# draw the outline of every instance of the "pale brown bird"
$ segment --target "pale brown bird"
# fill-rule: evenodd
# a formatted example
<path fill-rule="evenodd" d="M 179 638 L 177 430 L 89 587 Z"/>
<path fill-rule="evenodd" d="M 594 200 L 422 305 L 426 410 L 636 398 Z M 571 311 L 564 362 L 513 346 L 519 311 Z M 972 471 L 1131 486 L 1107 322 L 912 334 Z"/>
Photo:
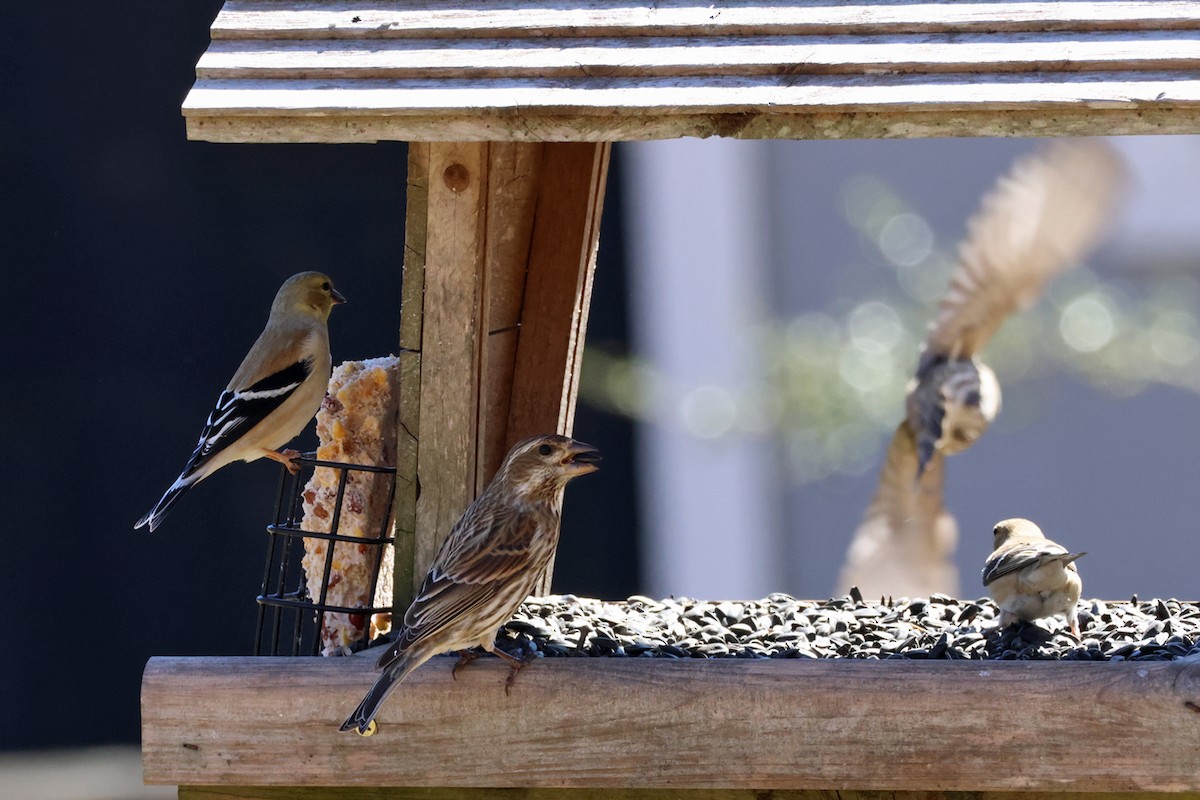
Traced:
<path fill-rule="evenodd" d="M 151 510 L 135 523 L 134 529 L 147 525 L 153 532 L 173 505 L 192 487 L 229 463 L 267 457 L 285 464 L 294 474 L 296 467 L 290 462 L 299 452 L 276 450 L 300 434 L 320 407 L 332 371 L 327 323 L 332 307 L 346 301 L 325 274 L 304 271 L 291 277 L 277 290 L 266 326 L 219 397 L 206 422 L 196 446 L 183 471 Z"/>
<path fill-rule="evenodd" d="M 1050 278 L 1077 264 L 1101 238 L 1126 181 L 1121 159 L 1110 146 L 1099 140 L 1060 140 L 1019 159 L 984 199 L 968 226 L 949 285 L 922 348 L 916 372 L 906 391 L 905 416 L 891 443 L 876 492 L 853 539 L 838 583 L 841 591 L 856 585 L 864 595 L 926 596 L 936 592 L 958 594 L 958 577 L 952 558 L 958 536 L 953 518 L 943 509 L 943 457 L 965 450 L 980 437 L 1001 409 L 1001 391 L 995 373 L 976 356 L 1009 315 L 1034 303 Z"/>
<path fill-rule="evenodd" d="M 1046 538 L 1039 527 L 1027 519 L 1015 518 L 998 522 L 994 529 L 994 551 L 989 557 L 982 571 L 982 580 L 1001 611 L 998 628 L 1003 628 L 1019 620 L 1028 621 L 1059 614 L 1066 614 L 1072 634 L 1078 639 L 1079 633 L 1077 606 L 1082 590 L 1082 582 L 1074 561 L 1087 553 L 1072 553 L 1062 546 Z"/>
<path fill-rule="evenodd" d="M 375 728 L 373 720 L 381 704 L 400 681 L 432 656 L 452 651 L 461 651 L 454 672 L 477 656 L 468 651 L 476 647 L 505 659 L 511 665 L 506 691 L 525 662 L 495 648 L 496 633 L 529 595 L 556 550 L 564 490 L 571 478 L 597 470 L 600 457 L 596 448 L 556 434 L 529 438 L 511 448 L 495 477 L 459 519 L 439 549 L 414 602 L 409 606 L 391 647 L 380 657 L 377 666 L 384 671 L 340 729 L 370 736 Z"/>

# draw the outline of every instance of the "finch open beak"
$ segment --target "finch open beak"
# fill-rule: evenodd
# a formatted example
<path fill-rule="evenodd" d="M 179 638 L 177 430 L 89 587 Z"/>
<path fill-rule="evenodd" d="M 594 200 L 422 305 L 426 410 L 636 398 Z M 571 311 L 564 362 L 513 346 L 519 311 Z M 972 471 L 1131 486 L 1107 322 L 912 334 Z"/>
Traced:
<path fill-rule="evenodd" d="M 596 471 L 601 458 L 599 451 L 593 446 L 579 442 L 574 442 L 569 448 L 563 465 L 571 476 L 580 475 Z"/>
<path fill-rule="evenodd" d="M 331 289 L 331 298 L 335 304 L 343 304 L 347 302 L 346 298 L 339 292 L 335 289 Z"/>

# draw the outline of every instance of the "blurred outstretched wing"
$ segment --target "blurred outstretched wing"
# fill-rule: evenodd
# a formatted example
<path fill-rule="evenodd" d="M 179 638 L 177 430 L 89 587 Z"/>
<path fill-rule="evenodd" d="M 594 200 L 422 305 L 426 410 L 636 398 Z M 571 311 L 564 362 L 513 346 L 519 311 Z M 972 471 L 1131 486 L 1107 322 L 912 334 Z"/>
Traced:
<path fill-rule="evenodd" d="M 927 336 L 925 352 L 967 358 L 978 352 L 1010 314 L 1035 302 L 1049 278 L 1079 263 L 1102 236 L 1125 182 L 1125 171 L 1119 155 L 1101 139 L 1058 140 L 1019 160 L 986 197 L 969 224 L 949 286 Z"/>

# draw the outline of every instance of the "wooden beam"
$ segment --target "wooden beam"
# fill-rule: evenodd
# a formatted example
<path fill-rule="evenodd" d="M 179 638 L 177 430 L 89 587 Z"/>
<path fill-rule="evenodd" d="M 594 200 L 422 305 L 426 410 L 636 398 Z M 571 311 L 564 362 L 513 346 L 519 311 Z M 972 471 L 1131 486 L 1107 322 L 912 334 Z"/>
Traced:
<path fill-rule="evenodd" d="M 216 142 L 290 143 L 295 142 L 357 143 L 385 141 L 432 141 L 481 140 L 528 142 L 557 141 L 636 141 L 685 137 L 792 140 L 869 138 L 1008 137 L 1179 134 L 1200 134 L 1200 109 L 1181 109 L 1169 103 L 1157 104 L 1148 98 L 1121 109 L 1081 104 L 1053 108 L 925 111 L 900 113 L 861 111 L 798 113 L 758 110 L 735 113 L 673 113 L 649 116 L 611 113 L 582 116 L 573 114 L 501 115 L 483 111 L 473 116 L 449 117 L 445 115 L 303 117 L 287 115 L 213 117 L 189 116 L 186 121 L 189 139 Z"/>
<path fill-rule="evenodd" d="M 484 143 L 433 143 L 416 153 L 427 160 L 417 168 L 427 176 L 427 196 L 409 197 L 409 217 L 420 214 L 424 198 L 425 220 L 422 314 L 420 348 L 420 427 L 417 432 L 417 487 L 411 587 L 415 593 L 442 540 L 474 496 L 474 467 L 479 415 L 481 338 L 487 199 L 488 144 Z"/>
<path fill-rule="evenodd" d="M 1148 792 L 1067 794 L 1058 792 L 973 792 L 966 796 L 960 792 L 868 792 L 849 790 L 830 791 L 808 790 L 778 790 L 767 792 L 756 790 L 722 789 L 529 789 L 506 788 L 460 789 L 374 787 L 180 787 L 179 800 L 466 800 L 473 797 L 482 800 L 835 800 L 1161 800 L 1162 795 Z M 1200 793 L 1171 794 L 1171 800 L 1200 800 Z"/>
<path fill-rule="evenodd" d="M 868 36 L 641 37 L 616 43 L 608 39 L 394 40 L 363 42 L 339 40 L 215 41 L 196 64 L 199 79 L 298 79 L 481 78 L 676 77 L 786 74 L 790 75 L 928 73 L 1002 73 L 1051 71 L 1194 70 L 1200 67 L 1200 31 L 1092 32 L 1075 33 L 1068 41 L 1058 32 Z"/>
<path fill-rule="evenodd" d="M 1051 3 L 1023 0 L 976 2 L 961 0 L 953 2 L 890 0 L 833 3 L 828 0 L 793 0 L 784 3 L 759 0 L 725 0 L 717 7 L 707 0 L 660 0 L 654 3 L 619 3 L 608 0 L 524 0 L 476 0 L 459 6 L 410 0 L 343 1 L 299 0 L 284 4 L 254 0 L 228 0 L 212 26 L 212 39 L 444 38 L 537 36 L 568 37 L 591 35 L 621 36 L 787 34 L 919 33 L 945 31 L 1009 31 L 1099 29 L 1107 30 L 1196 29 L 1198 22 L 1194 3 L 1183 0 L 1069 0 Z"/>
<path fill-rule="evenodd" d="M 543 177 L 544 146 L 540 143 L 495 143 L 490 144 L 488 204 L 486 286 L 484 313 L 483 371 L 479 445 L 473 496 L 479 493 L 495 473 L 508 449 L 508 416 L 514 385 L 514 369 L 522 326 L 530 250 L 536 208 Z"/>
<path fill-rule="evenodd" d="M 508 447 L 526 437 L 543 432 L 572 433 L 580 364 L 584 345 L 610 151 L 608 143 L 555 143 L 546 145 L 543 184 L 538 202 L 529 259 L 527 284 L 513 384 L 522 388 L 511 404 L 508 422 Z"/>
<path fill-rule="evenodd" d="M 415 484 L 421 488 L 410 513 L 398 514 L 397 533 L 413 543 L 406 567 L 397 567 L 396 585 L 418 586 L 438 546 L 470 502 L 490 480 L 510 446 L 526 436 L 548 432 L 571 433 L 609 153 L 606 143 L 436 143 L 413 148 L 411 168 L 416 190 L 409 195 L 408 254 L 415 286 L 406 284 L 401 348 L 415 354 L 420 376 L 405 386 L 402 436 L 415 438 Z"/>
<path fill-rule="evenodd" d="M 557 80 L 465 78 L 455 82 L 421 79 L 265 80 L 198 80 L 184 104 L 185 116 L 277 116 L 415 117 L 440 115 L 449 120 L 475 117 L 500 108 L 517 117 L 570 116 L 584 124 L 589 116 L 605 116 L 615 113 L 648 117 L 695 113 L 726 114 L 767 113 L 795 114 L 844 111 L 889 112 L 898 115 L 933 111 L 952 112 L 1039 109 L 1046 113 L 1057 110 L 1173 107 L 1194 110 L 1200 107 L 1200 80 L 1193 71 L 1134 71 L 1022 73 L 947 73 L 819 75 L 732 75 L 673 78 L 649 77 L 581 77 Z"/>
<path fill-rule="evenodd" d="M 506 449 L 526 437 L 549 431 L 571 436 L 589 309 L 610 151 L 609 143 L 550 143 L 545 146 L 544 180 L 538 200 L 530 250 L 527 280 L 512 386 L 516 389 L 508 408 Z M 533 594 L 550 594 L 554 562 L 552 558 Z"/>
<path fill-rule="evenodd" d="M 309 141 L 432 140 L 586 142 L 716 135 L 761 138 L 1200 132 L 1200 7 L 1195 2 L 1075 0 L 1057 3 L 881 0 L 847 4 L 816 0 L 708 2 L 685 0 L 633 5 L 605 0 L 487 0 L 458 6 L 411 0 L 318 3 L 307 0 L 230 0 L 213 25 L 213 44 L 197 65 L 197 82 L 182 106 L 190 137 L 224 141 Z"/>
<path fill-rule="evenodd" d="M 378 733 L 367 739 L 339 732 L 336 726 L 377 676 L 370 658 L 152 658 L 145 669 L 142 694 L 143 777 L 154 784 L 546 789 L 581 788 L 964 792 L 1198 792 L 1200 784 L 1200 662 L 972 662 L 769 660 L 542 659 L 523 671 L 508 695 L 503 688 L 508 668 L 496 659 L 483 659 L 451 679 L 452 658 L 446 656 L 419 668 L 381 709 Z"/>
<path fill-rule="evenodd" d="M 397 457 L 397 478 L 393 517 L 394 556 L 393 603 L 396 608 L 406 609 L 414 597 L 418 483 L 418 434 L 420 427 L 421 353 L 428 212 L 429 144 L 412 142 L 408 147 L 407 200 L 399 341 L 400 385 L 398 394 Z"/>

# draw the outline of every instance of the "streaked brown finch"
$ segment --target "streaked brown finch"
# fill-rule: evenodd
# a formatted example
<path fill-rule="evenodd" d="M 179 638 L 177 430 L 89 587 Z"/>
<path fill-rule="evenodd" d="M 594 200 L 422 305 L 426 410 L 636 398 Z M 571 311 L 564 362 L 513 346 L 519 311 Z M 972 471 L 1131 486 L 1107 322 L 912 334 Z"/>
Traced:
<path fill-rule="evenodd" d="M 377 662 L 382 674 L 340 729 L 370 736 L 375 730 L 374 717 L 392 690 L 410 673 L 433 656 L 452 651 L 461 652 L 454 673 L 478 655 L 470 651 L 476 647 L 507 660 L 511 667 L 506 684 L 506 693 L 518 671 L 528 663 L 495 648 L 497 629 L 512 616 L 540 579 L 557 546 L 564 490 L 571 478 L 597 470 L 600 457 L 596 448 L 559 435 L 542 435 L 522 441 L 511 449 L 494 478 L 455 524 L 438 551 L 420 589 L 391 645 Z"/>

